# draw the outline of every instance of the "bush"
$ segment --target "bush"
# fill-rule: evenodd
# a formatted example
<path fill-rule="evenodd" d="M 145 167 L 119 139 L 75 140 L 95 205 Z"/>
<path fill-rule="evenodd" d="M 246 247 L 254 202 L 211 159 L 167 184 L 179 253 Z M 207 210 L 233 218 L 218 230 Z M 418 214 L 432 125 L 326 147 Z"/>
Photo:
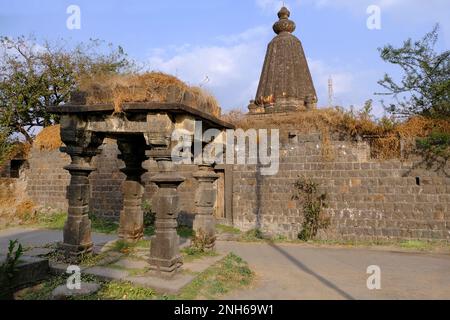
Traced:
<path fill-rule="evenodd" d="M 326 206 L 326 194 L 319 192 L 318 184 L 309 179 L 301 178 L 295 184 L 295 193 L 292 198 L 301 202 L 303 208 L 304 220 L 301 231 L 298 236 L 299 240 L 308 241 L 315 237 L 320 229 L 328 228 L 330 222 L 329 218 L 324 215 L 324 209 Z"/>
<path fill-rule="evenodd" d="M 446 160 L 450 158 L 450 132 L 445 132 L 438 130 L 434 130 L 428 137 L 421 139 L 417 139 L 417 146 L 422 152 L 434 155 L 440 157 L 444 158 Z"/>

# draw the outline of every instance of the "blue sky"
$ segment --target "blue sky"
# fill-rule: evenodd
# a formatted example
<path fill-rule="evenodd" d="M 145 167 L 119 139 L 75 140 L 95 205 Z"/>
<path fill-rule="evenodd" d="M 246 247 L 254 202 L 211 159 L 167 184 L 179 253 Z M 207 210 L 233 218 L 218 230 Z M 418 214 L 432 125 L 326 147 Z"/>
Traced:
<path fill-rule="evenodd" d="M 202 85 L 216 96 L 224 109 L 239 108 L 245 109 L 249 100 L 254 97 L 267 45 L 274 35 L 272 27 L 283 1 L 273 0 L 140 0 L 100 0 L 90 1 L 20 0 L 12 1 L 0 0 L 0 35 L 12 36 L 33 34 L 39 39 L 56 40 L 62 38 L 74 43 L 95 37 L 124 47 L 131 57 L 147 64 L 149 68 L 174 74 L 192 85 Z M 397 70 L 381 61 L 376 48 L 388 43 L 399 45 L 408 37 L 420 38 L 438 22 L 441 24 L 441 39 L 438 45 L 439 50 L 449 49 L 450 40 L 450 0 L 292 0 L 285 3 L 291 10 L 291 19 L 297 23 L 296 34 L 302 41 L 319 96 L 319 106 L 327 105 L 327 81 L 330 74 L 334 81 L 335 103 L 345 106 L 361 106 L 365 100 L 372 98 L 375 102 L 377 115 L 383 115 L 378 96 L 372 95 L 380 90 L 377 82 L 386 71 L 397 75 Z M 78 5 L 81 10 L 81 30 L 68 30 L 65 22 L 69 16 L 66 12 L 68 5 Z M 366 11 L 368 6 L 374 4 L 381 8 L 381 30 L 369 30 L 365 24 L 369 16 Z"/>

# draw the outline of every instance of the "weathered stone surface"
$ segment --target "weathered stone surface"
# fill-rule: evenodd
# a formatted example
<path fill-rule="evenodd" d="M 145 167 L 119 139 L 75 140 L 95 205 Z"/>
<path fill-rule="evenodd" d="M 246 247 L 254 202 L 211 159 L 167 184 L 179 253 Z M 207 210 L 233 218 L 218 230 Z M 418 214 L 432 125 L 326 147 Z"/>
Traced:
<path fill-rule="evenodd" d="M 146 144 L 143 138 L 139 139 L 119 139 L 118 144 L 121 154 L 119 158 L 123 160 L 126 166 L 120 170 L 126 175 L 126 181 L 122 183 L 123 204 L 123 208 L 121 212 L 120 219 L 119 237 L 124 240 L 129 241 L 137 241 L 143 238 L 144 234 L 144 226 L 142 206 L 143 201 L 144 187 L 141 178 L 146 171 L 142 166 L 143 162 L 148 159 L 145 154 Z"/>
<path fill-rule="evenodd" d="M 149 264 L 147 261 L 132 259 L 122 259 L 118 261 L 112 266 L 116 266 L 128 269 L 135 269 L 133 270 L 140 269 L 144 269 L 149 268 Z"/>
<path fill-rule="evenodd" d="M 18 289 L 45 279 L 49 277 L 50 271 L 49 263 L 48 259 L 43 259 L 35 257 L 31 257 L 23 256 L 20 260 L 17 266 L 17 269 L 12 278 L 10 279 L 6 277 L 6 274 L 0 274 L 0 288 L 1 293 L 10 291 L 14 289 Z M 4 262 L 7 256 L 0 256 L 0 265 Z"/>
<path fill-rule="evenodd" d="M 101 286 L 99 284 L 90 282 L 88 283 L 82 282 L 79 291 L 78 289 L 74 289 L 72 290 L 67 288 L 67 285 L 63 285 L 59 286 L 52 291 L 51 298 L 53 300 L 66 300 L 73 297 L 84 296 L 93 294 L 100 290 Z"/>
<path fill-rule="evenodd" d="M 278 14 L 280 20 L 274 24 L 274 30 L 277 35 L 269 44 L 257 92 L 255 101 L 251 103 L 249 109 L 251 113 L 264 113 L 294 111 L 302 108 L 307 109 L 315 108 L 317 101 L 317 96 L 301 42 L 292 33 L 295 29 L 295 23 L 289 19 L 290 13 L 288 9 L 283 7 Z"/>
<path fill-rule="evenodd" d="M 129 272 L 125 270 L 121 270 L 105 267 L 92 267 L 84 270 L 83 273 L 86 274 L 92 275 L 104 280 L 122 280 L 129 276 Z"/>
<path fill-rule="evenodd" d="M 216 229 L 215 231 L 216 220 L 213 215 L 217 192 L 214 187 L 214 183 L 219 177 L 213 170 L 212 166 L 202 165 L 194 175 L 194 177 L 198 180 L 199 184 L 195 195 L 196 215 L 194 220 L 193 227 L 197 238 L 204 238 L 200 241 L 204 241 L 205 247 L 210 250 L 214 249 L 216 236 Z"/>
<path fill-rule="evenodd" d="M 156 213 L 155 232 L 155 236 L 152 237 L 151 244 L 149 264 L 151 269 L 161 276 L 166 277 L 172 277 L 178 272 L 182 265 L 182 259 L 179 249 L 179 237 L 177 233 L 177 219 L 179 212 L 178 203 L 179 199 L 177 191 L 178 186 L 184 181 L 184 178 L 173 171 L 173 164 L 168 150 L 160 151 L 155 151 L 155 159 L 161 172 L 151 179 L 159 188 L 153 199 L 154 209 Z"/>

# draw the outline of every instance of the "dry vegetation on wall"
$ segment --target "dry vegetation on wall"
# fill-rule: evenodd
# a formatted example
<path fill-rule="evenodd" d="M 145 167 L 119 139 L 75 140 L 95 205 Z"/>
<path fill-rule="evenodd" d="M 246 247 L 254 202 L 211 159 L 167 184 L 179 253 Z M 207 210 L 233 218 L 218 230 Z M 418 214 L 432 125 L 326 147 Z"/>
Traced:
<path fill-rule="evenodd" d="M 213 96 L 201 88 L 190 86 L 173 76 L 158 72 L 148 72 L 150 73 L 122 75 L 98 74 L 92 76 L 79 79 L 79 91 L 86 93 L 86 104 L 114 104 L 115 112 L 122 112 L 122 103 L 141 102 L 159 102 L 184 103 L 194 108 L 211 114 L 217 117 L 221 115 L 221 110 L 217 101 Z"/>
<path fill-rule="evenodd" d="M 56 125 L 54 126 L 46 127 L 37 135 L 34 142 L 33 147 L 41 151 L 51 151 L 56 150 L 60 147 L 62 143 L 60 133 L 60 125 Z"/>
<path fill-rule="evenodd" d="M 400 158 L 400 156 L 407 157 L 409 153 L 413 152 L 416 138 L 424 138 L 428 136 L 434 131 L 444 132 L 450 134 L 450 122 L 446 120 L 432 119 L 416 116 L 402 122 L 386 118 L 375 120 L 367 113 L 346 111 L 340 108 L 325 108 L 302 112 L 293 113 L 288 116 L 277 116 L 276 114 L 268 116 L 255 116 L 247 115 L 239 110 L 233 110 L 222 116 L 223 120 L 233 123 L 237 127 L 246 130 L 252 128 L 279 128 L 293 130 L 306 134 L 316 132 L 322 133 L 324 145 L 329 142 L 330 136 L 356 140 L 361 138 L 370 142 L 373 158 L 384 159 Z M 332 155 L 326 155 L 332 161 Z"/>
<path fill-rule="evenodd" d="M 0 169 L 1 171 L 1 167 L 8 163 L 10 160 L 15 159 L 27 159 L 31 146 L 29 143 L 25 142 L 20 142 L 18 141 L 8 145 L 7 148 L 0 148 Z"/>

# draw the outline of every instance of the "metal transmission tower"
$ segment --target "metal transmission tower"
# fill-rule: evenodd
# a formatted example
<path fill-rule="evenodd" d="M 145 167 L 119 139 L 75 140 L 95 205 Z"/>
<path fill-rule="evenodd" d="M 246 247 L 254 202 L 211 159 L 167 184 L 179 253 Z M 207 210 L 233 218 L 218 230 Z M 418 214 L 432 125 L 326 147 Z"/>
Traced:
<path fill-rule="evenodd" d="M 328 104 L 330 108 L 333 107 L 334 90 L 333 89 L 333 80 L 331 76 L 330 75 L 328 82 Z"/>

